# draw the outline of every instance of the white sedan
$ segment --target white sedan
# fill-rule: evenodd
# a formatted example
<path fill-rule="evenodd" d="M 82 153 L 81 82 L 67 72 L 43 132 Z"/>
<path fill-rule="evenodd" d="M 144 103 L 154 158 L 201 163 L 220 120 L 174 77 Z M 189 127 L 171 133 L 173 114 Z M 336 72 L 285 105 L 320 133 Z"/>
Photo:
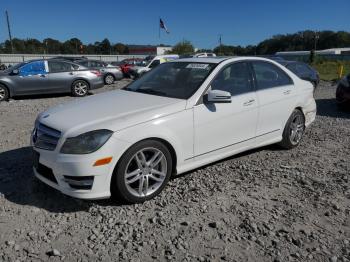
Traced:
<path fill-rule="evenodd" d="M 305 128 L 315 120 L 316 110 L 312 84 L 299 78 L 286 68 L 268 59 L 252 57 L 236 57 L 234 58 L 198 58 L 182 59 L 160 65 L 153 70 L 123 89 L 92 96 L 54 107 L 40 114 L 37 118 L 31 139 L 34 152 L 34 172 L 37 178 L 65 194 L 82 199 L 97 199 L 115 196 L 133 203 L 141 202 L 153 198 L 162 191 L 171 176 L 183 173 L 246 150 L 276 143 L 287 149 L 297 146 L 301 141 Z"/>

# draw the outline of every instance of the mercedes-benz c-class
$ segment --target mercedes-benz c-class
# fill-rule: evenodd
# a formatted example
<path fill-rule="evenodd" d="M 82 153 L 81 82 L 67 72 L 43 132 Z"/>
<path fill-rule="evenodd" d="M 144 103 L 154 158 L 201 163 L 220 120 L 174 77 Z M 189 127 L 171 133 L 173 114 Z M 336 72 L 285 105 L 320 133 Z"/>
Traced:
<path fill-rule="evenodd" d="M 104 93 L 73 101 L 48 109 L 37 117 L 31 139 L 34 152 L 34 174 L 43 182 L 70 196 L 85 199 L 99 199 L 114 196 L 133 203 L 142 202 L 154 197 L 162 191 L 171 176 L 181 174 L 250 149 L 278 143 L 285 148 L 290 149 L 299 145 L 305 130 L 315 119 L 316 109 L 312 84 L 299 78 L 286 68 L 269 59 L 252 57 L 239 57 L 217 58 L 196 58 L 182 59 L 162 64 L 122 89 Z"/>

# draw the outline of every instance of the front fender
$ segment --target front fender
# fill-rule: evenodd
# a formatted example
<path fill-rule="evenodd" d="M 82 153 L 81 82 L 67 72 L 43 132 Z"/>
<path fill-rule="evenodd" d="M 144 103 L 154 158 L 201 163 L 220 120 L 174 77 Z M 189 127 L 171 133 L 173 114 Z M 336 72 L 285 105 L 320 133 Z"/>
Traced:
<path fill-rule="evenodd" d="M 193 157 L 193 139 L 194 135 L 193 130 L 193 109 L 185 110 L 144 123 L 139 124 L 119 131 L 116 134 L 116 138 L 134 144 L 145 139 L 156 138 L 167 141 L 174 149 L 177 157 L 177 165 L 182 164 L 187 159 Z"/>

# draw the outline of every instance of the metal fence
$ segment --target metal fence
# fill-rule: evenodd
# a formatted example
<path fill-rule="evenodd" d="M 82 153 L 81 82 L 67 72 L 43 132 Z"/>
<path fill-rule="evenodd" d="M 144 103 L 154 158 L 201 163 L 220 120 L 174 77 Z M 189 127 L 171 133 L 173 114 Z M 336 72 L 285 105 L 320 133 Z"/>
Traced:
<path fill-rule="evenodd" d="M 42 59 L 55 57 L 59 56 L 76 57 L 81 55 L 68 55 L 46 54 L 0 54 L 0 64 L 11 65 L 9 64 L 13 65 L 22 62 L 35 59 Z M 142 55 L 86 55 L 84 54 L 83 56 L 90 59 L 101 60 L 107 62 L 115 62 L 120 61 L 127 58 L 143 58 L 146 56 Z"/>

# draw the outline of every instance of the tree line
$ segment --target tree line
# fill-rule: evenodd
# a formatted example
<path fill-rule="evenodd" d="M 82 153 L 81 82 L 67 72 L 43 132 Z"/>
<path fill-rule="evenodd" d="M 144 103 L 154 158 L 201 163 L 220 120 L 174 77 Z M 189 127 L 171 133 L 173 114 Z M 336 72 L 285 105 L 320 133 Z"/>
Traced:
<path fill-rule="evenodd" d="M 10 41 L 8 40 L 0 44 L 0 53 L 12 53 L 12 47 L 13 49 L 13 53 L 32 54 L 98 54 L 107 55 L 114 54 L 128 54 L 129 52 L 128 46 L 122 43 L 111 44 L 111 43 L 107 38 L 90 44 L 84 45 L 81 40 L 77 38 L 73 38 L 63 42 L 51 38 L 47 38 L 42 41 L 35 39 L 22 39 L 14 38 L 12 41 L 12 46 Z"/>
<path fill-rule="evenodd" d="M 307 30 L 291 34 L 284 34 L 276 35 L 263 41 L 256 45 L 238 46 L 222 44 L 212 49 L 206 49 L 198 50 L 198 52 L 213 52 L 219 55 L 270 55 L 280 51 L 295 51 L 336 48 L 346 47 L 350 47 L 350 33 L 343 31 L 333 32 L 335 31 L 322 31 L 316 32 Z M 36 39 L 22 39 L 14 38 L 12 44 L 14 53 L 43 54 L 106 54 L 129 54 L 128 45 L 121 43 L 112 44 L 107 38 L 99 42 L 99 41 L 85 45 L 77 38 L 70 39 L 64 42 L 50 38 L 40 41 Z M 190 41 L 182 41 L 175 45 L 173 49 L 173 53 L 184 54 L 194 53 L 194 47 Z M 7 40 L 0 44 L 0 53 L 11 53 L 12 48 L 10 40 Z"/>

